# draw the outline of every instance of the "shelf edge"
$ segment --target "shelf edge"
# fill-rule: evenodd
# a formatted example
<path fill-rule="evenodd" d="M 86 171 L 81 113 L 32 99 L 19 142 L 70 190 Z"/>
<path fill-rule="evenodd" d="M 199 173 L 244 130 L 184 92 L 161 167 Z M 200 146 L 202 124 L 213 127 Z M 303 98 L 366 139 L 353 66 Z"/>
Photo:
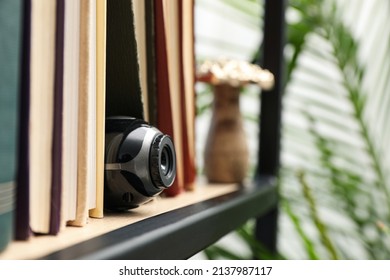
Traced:
<path fill-rule="evenodd" d="M 202 250 L 247 221 L 248 219 L 264 214 L 277 204 L 276 180 L 272 177 L 262 177 L 249 185 L 245 186 L 234 192 L 155 216 L 110 232 L 45 256 L 41 259 L 186 259 Z"/>

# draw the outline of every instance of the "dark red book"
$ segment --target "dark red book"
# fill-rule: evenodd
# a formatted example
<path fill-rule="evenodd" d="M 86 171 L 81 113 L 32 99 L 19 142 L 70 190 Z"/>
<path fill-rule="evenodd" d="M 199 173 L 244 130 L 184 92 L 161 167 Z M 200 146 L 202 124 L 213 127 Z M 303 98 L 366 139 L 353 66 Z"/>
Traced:
<path fill-rule="evenodd" d="M 164 194 L 168 196 L 176 196 L 184 190 L 183 175 L 182 154 L 181 125 L 180 112 L 174 102 L 180 102 L 179 95 L 175 96 L 180 90 L 180 83 L 173 83 L 172 75 L 176 74 L 171 70 L 175 68 L 172 64 L 172 55 L 178 55 L 177 49 L 170 48 L 170 46 L 175 45 L 175 38 L 172 37 L 178 34 L 172 29 L 177 28 L 168 22 L 168 17 L 177 17 L 177 15 L 169 13 L 169 9 L 168 5 L 177 5 L 177 0 L 171 1 L 155 0 L 155 46 L 156 64 L 157 106 L 157 126 L 162 132 L 171 136 L 175 145 L 177 166 L 177 174 L 175 182 L 171 187 L 164 191 Z"/>

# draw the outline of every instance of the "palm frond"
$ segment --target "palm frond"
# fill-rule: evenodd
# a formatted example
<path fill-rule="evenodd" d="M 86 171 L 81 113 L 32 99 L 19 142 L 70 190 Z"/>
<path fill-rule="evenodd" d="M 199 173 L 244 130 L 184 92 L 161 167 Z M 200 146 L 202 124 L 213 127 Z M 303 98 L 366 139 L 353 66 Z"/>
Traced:
<path fill-rule="evenodd" d="M 292 209 L 290 203 L 288 199 L 283 199 L 282 201 L 282 205 L 283 209 L 286 214 L 291 220 L 304 245 L 305 250 L 307 254 L 308 259 L 314 260 L 318 260 L 319 258 L 313 242 L 309 236 L 306 233 L 302 225 L 301 218 L 301 217 L 296 214 Z"/>
<path fill-rule="evenodd" d="M 301 0 L 290 0 L 287 12 L 287 43 L 285 51 L 287 67 L 287 75 L 283 105 L 283 121 L 280 187 L 282 202 L 282 221 L 289 221 L 291 230 L 295 230 L 295 236 L 300 239 L 303 253 L 310 259 L 333 258 L 364 258 L 381 259 L 390 257 L 390 151 L 387 146 L 390 141 L 390 131 L 388 122 L 390 115 L 390 33 L 389 1 L 377 0 L 369 1 Z M 225 5 L 228 13 L 245 29 L 260 35 L 253 41 L 259 43 L 261 39 L 259 18 L 263 8 L 255 9 L 258 1 L 208 1 L 202 0 L 201 4 L 219 18 L 220 13 L 219 5 Z M 258 46 L 248 47 L 249 41 L 241 42 L 203 34 L 197 41 L 214 49 L 199 58 L 206 58 L 210 53 L 217 54 L 223 52 L 234 57 L 257 60 Z M 248 244 L 253 256 L 261 258 L 273 257 L 264 254 L 262 246 L 254 240 L 251 227 L 247 225 L 237 231 L 238 236 Z M 206 251 L 209 258 L 225 258 L 230 259 L 245 258 L 217 244 Z M 207 94 L 199 93 L 199 112 L 205 112 L 210 104 Z M 281 223 L 279 239 L 290 238 L 292 232 L 285 232 Z M 246 120 L 257 121 L 256 117 L 248 115 Z M 301 171 L 306 175 L 296 178 L 297 171 Z M 247 95 L 250 99 L 258 97 Z"/>
<path fill-rule="evenodd" d="M 317 151 L 311 155 L 311 163 L 323 168 L 328 176 L 321 179 L 329 186 L 328 191 L 338 203 L 338 209 L 354 223 L 358 233 L 356 239 L 372 258 L 388 257 L 390 249 L 384 240 L 384 235 L 376 225 L 378 220 L 390 221 L 390 200 L 387 174 L 389 154 L 383 148 L 383 143 L 390 142 L 389 133 L 382 133 L 386 130 L 385 116 L 389 116 L 389 87 L 388 82 L 389 66 L 381 61 L 389 60 L 389 33 L 387 29 L 386 46 L 380 48 L 379 53 L 374 52 L 365 58 L 361 53 L 361 48 L 366 45 L 364 39 L 358 37 L 347 23 L 343 21 L 343 16 L 346 12 L 331 1 L 327 1 L 327 8 L 317 10 L 319 18 L 324 19 L 318 27 L 312 29 L 312 35 L 306 34 L 306 41 L 296 63 L 295 70 L 286 89 L 284 126 L 283 147 L 295 146 L 310 147 Z M 298 117 L 306 119 L 307 125 L 300 130 L 295 125 L 295 137 L 292 137 L 289 120 Z M 290 158 L 303 156 L 295 150 L 284 149 L 283 153 L 288 154 Z M 313 169 L 302 166 L 308 175 L 320 180 L 319 174 L 313 174 Z M 375 77 L 369 76 L 367 69 L 374 69 L 382 74 Z M 349 13 L 361 14 L 365 12 L 356 2 L 355 10 Z M 301 167 L 291 165 L 287 162 L 283 162 L 284 168 L 296 170 Z M 322 62 L 333 65 L 327 68 L 317 66 Z M 371 57 L 380 57 L 381 62 L 372 63 Z M 376 34 L 383 33 L 383 29 L 375 28 Z M 375 79 L 379 84 L 368 82 L 368 78 Z M 302 140 L 299 134 L 306 135 L 305 141 L 299 144 Z M 379 41 L 379 36 L 372 35 L 373 40 Z M 379 16 L 382 24 L 388 20 Z M 359 145 L 347 143 L 355 143 L 357 138 Z M 372 8 L 368 11 L 378 11 Z M 380 115 L 380 122 L 376 120 Z M 338 103 L 344 106 L 333 105 Z M 366 229 L 373 228 L 372 232 Z M 384 70 L 383 74 L 378 69 Z M 314 217 L 312 222 L 316 224 Z"/>

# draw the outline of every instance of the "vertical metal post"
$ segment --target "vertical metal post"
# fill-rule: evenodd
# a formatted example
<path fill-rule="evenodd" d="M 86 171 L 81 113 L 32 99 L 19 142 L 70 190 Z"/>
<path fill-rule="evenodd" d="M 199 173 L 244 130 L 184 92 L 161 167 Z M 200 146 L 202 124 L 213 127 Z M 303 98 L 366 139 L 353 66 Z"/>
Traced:
<path fill-rule="evenodd" d="M 268 91 L 263 91 L 261 95 L 261 110 L 259 142 L 257 176 L 278 176 L 280 153 L 281 121 L 282 97 L 284 81 L 284 57 L 283 52 L 284 48 L 285 24 L 285 18 L 286 0 L 265 0 L 264 17 L 264 36 L 262 48 L 262 67 L 271 71 L 275 77 L 275 85 L 273 89 Z M 270 253 L 276 253 L 278 205 L 264 216 L 258 218 L 256 222 L 255 236 L 265 247 Z"/>

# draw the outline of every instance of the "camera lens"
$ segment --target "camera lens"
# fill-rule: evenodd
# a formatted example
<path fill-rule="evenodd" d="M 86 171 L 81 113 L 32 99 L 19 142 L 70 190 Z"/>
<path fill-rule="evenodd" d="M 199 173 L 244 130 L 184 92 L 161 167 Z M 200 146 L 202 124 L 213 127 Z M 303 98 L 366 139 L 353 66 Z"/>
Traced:
<path fill-rule="evenodd" d="M 169 176 L 174 172 L 175 164 L 174 153 L 173 153 L 171 148 L 169 145 L 165 145 L 162 150 L 161 155 L 161 161 L 160 165 L 161 173 L 163 176 Z"/>
<path fill-rule="evenodd" d="M 158 187 L 168 187 L 172 185 L 174 180 L 176 176 L 176 160 L 173 143 L 170 137 L 166 135 L 161 134 L 155 138 L 152 146 L 150 158 L 151 158 L 151 164 L 150 168 L 153 182 Z"/>
<path fill-rule="evenodd" d="M 166 147 L 164 147 L 161 156 L 161 162 L 160 167 L 164 176 L 166 176 L 168 174 L 169 170 L 169 163 L 170 165 L 169 159 L 168 148 Z"/>

